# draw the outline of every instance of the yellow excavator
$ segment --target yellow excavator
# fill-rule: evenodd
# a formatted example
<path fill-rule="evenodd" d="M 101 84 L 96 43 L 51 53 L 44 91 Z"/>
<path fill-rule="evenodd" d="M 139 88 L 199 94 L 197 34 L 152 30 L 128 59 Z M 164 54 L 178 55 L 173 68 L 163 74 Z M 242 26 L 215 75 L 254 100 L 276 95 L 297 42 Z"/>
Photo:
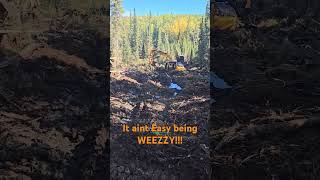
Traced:
<path fill-rule="evenodd" d="M 150 65 L 155 66 L 159 64 L 164 61 L 164 62 L 168 62 L 172 60 L 171 56 L 167 53 L 160 50 L 154 49 L 152 49 L 149 54 L 148 57 L 148 61 Z"/>
<path fill-rule="evenodd" d="M 156 66 L 160 64 L 165 64 L 165 69 L 169 69 L 170 67 L 176 70 L 177 71 L 184 71 L 186 70 L 184 66 L 180 64 L 177 65 L 178 61 L 173 59 L 169 54 L 160 50 L 154 49 L 152 49 L 149 54 L 148 59 L 149 64 L 153 66 Z"/>
<path fill-rule="evenodd" d="M 211 23 L 214 26 L 211 28 L 222 30 L 229 30 L 233 31 L 234 30 L 238 27 L 239 23 L 239 12 L 238 8 L 234 5 L 233 1 L 229 0 L 213 0 L 211 3 L 211 10 L 212 14 Z M 245 4 L 244 6 L 244 10 L 245 16 L 248 16 L 252 6 L 252 0 L 243 0 Z"/>

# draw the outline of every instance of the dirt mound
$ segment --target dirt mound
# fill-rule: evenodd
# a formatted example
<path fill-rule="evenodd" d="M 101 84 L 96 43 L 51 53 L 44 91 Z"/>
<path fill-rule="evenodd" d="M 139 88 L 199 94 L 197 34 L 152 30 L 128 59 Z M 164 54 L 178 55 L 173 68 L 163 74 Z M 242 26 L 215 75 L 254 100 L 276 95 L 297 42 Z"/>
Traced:
<path fill-rule="evenodd" d="M 62 49 L 71 55 L 75 55 L 86 60 L 89 65 L 103 70 L 110 66 L 108 59 L 108 53 L 106 53 L 108 50 L 106 46 L 109 42 L 109 39 L 103 36 L 101 32 L 97 32 L 89 29 L 90 30 L 72 31 L 68 31 L 68 33 L 63 32 L 59 31 L 50 31 L 48 37 L 48 42 L 50 46 L 56 49 Z"/>
<path fill-rule="evenodd" d="M 93 74 L 83 68 L 65 62 L 65 58 L 78 62 L 88 68 L 94 68 L 76 56 L 51 48 L 50 52 L 52 56 L 36 56 L 26 59 L 16 54 L 8 52 L 1 52 L 0 62 L 2 65 L 0 69 L 1 84 L 0 93 L 0 119 L 1 123 L 0 132 L 0 171 L 1 177 L 7 178 L 40 179 L 74 179 L 87 178 L 104 179 L 108 177 L 108 160 L 107 129 L 108 123 L 107 116 L 106 87 L 108 83 L 107 74 L 103 73 Z M 88 55 L 95 52 L 87 51 Z M 90 58 L 84 61 L 90 62 Z"/>

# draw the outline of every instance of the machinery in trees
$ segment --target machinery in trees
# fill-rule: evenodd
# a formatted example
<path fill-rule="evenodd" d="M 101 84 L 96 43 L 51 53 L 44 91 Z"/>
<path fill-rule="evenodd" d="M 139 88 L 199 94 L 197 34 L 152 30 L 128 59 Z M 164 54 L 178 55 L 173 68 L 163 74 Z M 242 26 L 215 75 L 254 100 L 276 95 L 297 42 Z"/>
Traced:
<path fill-rule="evenodd" d="M 184 60 L 184 56 L 180 56 L 176 59 L 174 59 L 167 53 L 160 50 L 154 49 L 152 49 L 149 54 L 148 59 L 149 64 L 153 66 L 158 66 L 161 64 L 165 64 L 165 69 L 169 69 L 170 67 L 178 71 L 184 71 L 185 69 L 184 64 L 183 66 Z"/>
<path fill-rule="evenodd" d="M 148 61 L 150 65 L 155 66 L 159 66 L 159 65 L 164 63 L 167 70 L 171 65 L 174 69 L 176 66 L 177 61 L 172 58 L 169 54 L 160 50 L 154 49 L 152 49 L 149 54 L 148 57 Z"/>

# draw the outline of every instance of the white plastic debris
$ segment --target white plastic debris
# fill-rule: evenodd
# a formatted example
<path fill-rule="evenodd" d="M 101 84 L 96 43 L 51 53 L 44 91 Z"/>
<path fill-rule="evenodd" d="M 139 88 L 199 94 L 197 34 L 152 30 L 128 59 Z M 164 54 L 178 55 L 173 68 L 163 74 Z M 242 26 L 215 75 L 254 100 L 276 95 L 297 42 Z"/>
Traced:
<path fill-rule="evenodd" d="M 124 124 L 126 124 L 132 121 L 131 119 L 124 119 L 126 118 L 120 120 L 120 122 Z"/>
<path fill-rule="evenodd" d="M 171 89 L 175 89 L 180 91 L 181 90 L 183 89 L 178 85 L 174 83 L 171 83 L 169 87 Z"/>

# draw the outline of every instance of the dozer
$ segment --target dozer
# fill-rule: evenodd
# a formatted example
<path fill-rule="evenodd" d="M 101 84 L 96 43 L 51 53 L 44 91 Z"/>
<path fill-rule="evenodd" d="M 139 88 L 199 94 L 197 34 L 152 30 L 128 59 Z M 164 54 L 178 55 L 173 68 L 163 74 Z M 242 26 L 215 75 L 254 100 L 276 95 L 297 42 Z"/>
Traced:
<path fill-rule="evenodd" d="M 230 30 L 232 31 L 236 29 L 239 25 L 239 20 L 240 14 L 238 8 L 234 3 L 232 0 L 213 0 L 211 3 L 211 10 L 212 14 L 211 23 L 213 26 L 212 28 L 220 30 Z M 251 9 L 252 4 L 251 0 L 243 0 L 245 3 L 244 12 L 246 17 L 249 13 Z"/>

